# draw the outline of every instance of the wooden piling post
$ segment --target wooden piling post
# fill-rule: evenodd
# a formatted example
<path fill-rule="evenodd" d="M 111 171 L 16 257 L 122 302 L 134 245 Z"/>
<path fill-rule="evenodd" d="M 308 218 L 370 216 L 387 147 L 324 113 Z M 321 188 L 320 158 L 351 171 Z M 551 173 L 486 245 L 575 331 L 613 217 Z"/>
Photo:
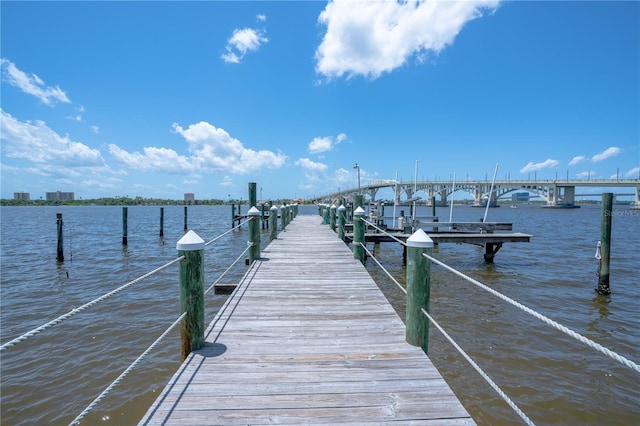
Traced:
<path fill-rule="evenodd" d="M 180 255 L 185 257 L 180 262 L 179 270 L 180 276 L 180 300 L 181 312 L 186 312 L 186 317 L 182 320 L 180 329 L 181 335 L 181 357 L 183 362 L 191 351 L 204 347 L 204 332 L 205 328 L 204 317 L 204 242 L 194 231 L 189 231 L 178 241 L 176 247 Z"/>
<path fill-rule="evenodd" d="M 281 230 L 285 230 L 286 226 L 286 214 L 285 209 L 286 211 L 286 207 L 283 203 L 280 208 L 281 227 Z"/>
<path fill-rule="evenodd" d="M 260 258 L 260 227 L 259 223 L 260 219 L 260 212 L 255 206 L 248 209 L 248 216 L 250 219 L 249 224 L 249 244 L 251 244 L 251 248 L 249 250 L 249 265 Z"/>
<path fill-rule="evenodd" d="M 267 220 L 264 218 L 266 218 L 265 211 L 265 203 L 261 204 L 261 229 L 265 229 L 267 224 L 268 224 Z"/>
<path fill-rule="evenodd" d="M 231 224 L 231 228 L 234 228 L 235 224 L 235 204 L 233 203 L 231 203 L 232 211 L 232 216 L 231 214 L 232 219 Z"/>
<path fill-rule="evenodd" d="M 275 205 L 270 208 L 270 214 L 269 218 L 270 224 L 270 241 L 272 241 L 277 238 L 277 222 L 278 210 L 276 206 Z"/>
<path fill-rule="evenodd" d="M 328 205 L 325 205 L 323 208 L 323 223 L 324 225 L 328 225 L 330 222 L 330 209 Z"/>
<path fill-rule="evenodd" d="M 56 260 L 59 262 L 64 262 L 63 238 L 63 226 L 62 213 L 56 213 L 57 233 L 57 253 Z"/>
<path fill-rule="evenodd" d="M 598 285 L 596 290 L 599 294 L 606 295 L 610 294 L 611 290 L 609 285 L 610 281 L 610 246 L 612 218 L 613 193 L 602 193 L 602 200 L 601 234 L 600 245 L 600 261 L 598 271 Z"/>
<path fill-rule="evenodd" d="M 186 232 L 188 230 L 187 219 L 188 214 L 188 210 L 187 206 L 184 206 L 184 231 Z"/>
<path fill-rule="evenodd" d="M 122 212 L 122 245 L 125 245 L 124 246 L 128 245 L 128 222 L 127 224 L 128 218 L 128 209 L 127 207 L 123 207 Z"/>
<path fill-rule="evenodd" d="M 343 205 L 339 205 L 341 206 L 337 209 L 338 213 L 338 237 L 343 241 L 345 240 L 345 236 L 346 214 L 346 207 Z"/>
<path fill-rule="evenodd" d="M 160 226 L 159 235 L 160 237 L 164 236 L 163 226 L 164 224 L 164 207 L 161 207 L 160 210 Z"/>
<path fill-rule="evenodd" d="M 330 219 L 329 221 L 331 230 L 335 232 L 336 230 L 336 212 L 337 206 L 336 208 L 335 204 L 332 204 L 330 208 Z"/>
<path fill-rule="evenodd" d="M 365 244 L 365 225 L 364 220 L 365 212 L 362 207 L 358 207 L 354 212 L 353 229 L 353 249 L 354 259 L 359 259 L 364 265 L 365 257 L 365 253 L 363 245 Z"/>
<path fill-rule="evenodd" d="M 357 195 L 355 196 L 354 209 L 357 209 L 358 206 L 359 207 L 364 208 L 363 206 L 363 202 L 364 196 L 362 195 Z"/>
<path fill-rule="evenodd" d="M 428 342 L 429 324 L 428 320 L 421 311 L 422 308 L 429 313 L 430 283 L 430 266 L 431 262 L 422 255 L 424 253 L 431 254 L 433 246 L 433 240 L 421 229 L 419 229 L 406 240 L 407 257 L 406 268 L 406 288 L 407 292 L 406 315 L 406 340 L 409 344 L 421 347 L 425 353 L 428 353 Z"/>
<path fill-rule="evenodd" d="M 249 182 L 248 185 L 249 208 L 258 206 L 257 205 L 257 186 L 256 182 Z"/>

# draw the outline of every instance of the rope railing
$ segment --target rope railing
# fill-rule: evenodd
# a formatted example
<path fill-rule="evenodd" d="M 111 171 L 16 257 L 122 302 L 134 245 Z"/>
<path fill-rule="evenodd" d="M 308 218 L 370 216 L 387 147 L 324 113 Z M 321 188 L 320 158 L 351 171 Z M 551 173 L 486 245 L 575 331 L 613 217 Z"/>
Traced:
<path fill-rule="evenodd" d="M 534 424 L 526 415 L 508 396 L 473 360 L 445 331 L 423 308 L 421 311 L 436 327 L 453 346 L 470 364 L 480 375 L 498 394 L 514 411 L 527 425 L 533 426 Z M 360 243 L 365 251 L 401 291 L 406 295 L 407 291 L 387 270 L 366 247 L 365 244 Z"/>
<path fill-rule="evenodd" d="M 640 373 L 640 365 L 626 358 L 588 338 L 583 336 L 572 330 L 520 303 L 474 279 L 469 277 L 427 254 L 423 253 L 422 256 L 441 266 L 471 283 L 488 292 L 508 303 L 518 308 L 558 330 L 568 335 L 594 349 L 604 354 L 635 371 Z"/>
<path fill-rule="evenodd" d="M 106 388 L 70 423 L 70 426 L 79 424 L 80 421 L 102 400 L 141 362 L 169 333 L 177 325 L 187 316 L 186 310 L 135 360 Z M 204 293 L 206 295 L 242 258 L 256 243 L 248 242 L 247 246 L 243 252 L 233 261 Z M 204 245 L 210 244 L 231 231 L 227 231 Z M 237 225 L 236 228 L 251 220 L 251 219 Z M 175 261 L 184 259 L 186 256 L 182 256 Z"/>
<path fill-rule="evenodd" d="M 103 399 L 139 364 L 141 360 L 147 356 L 169 333 L 174 328 L 175 328 L 186 315 L 186 311 L 180 316 L 133 362 L 97 397 L 69 424 L 70 426 L 79 424 L 80 421 Z"/>
<path fill-rule="evenodd" d="M 209 241 L 203 245 L 207 246 L 220 239 L 235 230 L 241 228 L 241 226 L 247 223 L 252 219 L 250 218 L 246 220 L 233 227 L 229 230 L 223 233 Z"/>
<path fill-rule="evenodd" d="M 4 350 L 40 333 L 45 330 L 64 321 L 98 303 L 122 291 L 131 286 L 156 273 L 184 259 L 184 256 L 181 256 L 123 285 L 99 297 L 52 320 L 0 346 L 0 351 Z"/>

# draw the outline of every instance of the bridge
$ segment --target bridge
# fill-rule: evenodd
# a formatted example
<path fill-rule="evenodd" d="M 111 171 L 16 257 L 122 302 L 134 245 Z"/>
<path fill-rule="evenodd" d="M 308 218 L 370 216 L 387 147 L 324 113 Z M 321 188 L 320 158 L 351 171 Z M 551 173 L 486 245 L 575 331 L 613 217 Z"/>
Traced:
<path fill-rule="evenodd" d="M 511 193 L 520 192 L 526 192 L 544 200 L 547 207 L 575 207 L 576 188 L 632 188 L 632 194 L 624 194 L 634 196 L 633 208 L 640 208 L 640 179 L 613 179 L 533 180 L 495 180 L 492 190 L 492 182 L 485 180 L 466 180 L 458 182 L 446 181 L 429 181 L 405 182 L 390 179 L 374 181 L 359 188 L 354 188 L 328 194 L 316 198 L 312 201 L 319 203 L 338 203 L 343 199 L 351 199 L 356 195 L 364 195 L 366 200 L 374 203 L 379 190 L 390 189 L 394 192 L 394 199 L 397 204 L 401 204 L 415 201 L 417 197 L 425 198 L 428 206 L 435 198 L 438 205 L 446 205 L 455 192 L 460 191 L 473 195 L 473 206 L 485 206 L 488 199 L 491 206 L 498 206 L 498 200 Z M 529 195 L 522 198 L 528 199 Z"/>

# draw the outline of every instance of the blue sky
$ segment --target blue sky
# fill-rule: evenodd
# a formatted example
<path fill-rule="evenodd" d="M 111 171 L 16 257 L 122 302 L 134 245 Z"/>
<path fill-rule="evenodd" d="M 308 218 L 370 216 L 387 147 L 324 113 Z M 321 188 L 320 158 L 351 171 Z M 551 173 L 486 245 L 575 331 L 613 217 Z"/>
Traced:
<path fill-rule="evenodd" d="M 611 178 L 637 178 L 640 174 L 640 2 L 550 1 L 397 2 L 389 1 L 233 2 L 1 2 L 1 197 L 12 198 L 15 191 L 29 191 L 33 200 L 50 191 L 73 191 L 77 197 L 134 196 L 182 199 L 184 192 L 194 192 L 197 199 L 247 197 L 247 182 L 257 182 L 264 198 L 307 197 L 358 186 L 354 164 L 359 163 L 362 183 L 395 177 L 412 182 L 418 160 L 418 179 L 490 179 L 498 162 L 498 179 Z"/>

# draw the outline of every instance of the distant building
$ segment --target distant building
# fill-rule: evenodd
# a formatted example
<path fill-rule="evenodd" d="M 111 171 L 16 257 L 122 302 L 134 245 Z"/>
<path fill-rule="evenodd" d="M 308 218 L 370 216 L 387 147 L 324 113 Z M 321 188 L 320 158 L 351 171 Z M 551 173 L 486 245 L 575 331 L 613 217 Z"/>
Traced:
<path fill-rule="evenodd" d="M 185 193 L 184 196 L 184 201 L 188 203 L 191 203 L 195 201 L 195 198 L 194 193 Z"/>
<path fill-rule="evenodd" d="M 74 196 L 74 192 L 65 192 L 57 191 L 55 192 L 46 192 L 46 200 L 49 201 L 72 201 L 75 199 Z"/>
<path fill-rule="evenodd" d="M 530 194 L 527 192 L 520 192 L 512 194 L 512 201 L 515 202 L 529 202 L 530 200 Z"/>
<path fill-rule="evenodd" d="M 30 201 L 30 193 L 26 192 L 14 192 L 14 200 L 19 200 Z"/>

